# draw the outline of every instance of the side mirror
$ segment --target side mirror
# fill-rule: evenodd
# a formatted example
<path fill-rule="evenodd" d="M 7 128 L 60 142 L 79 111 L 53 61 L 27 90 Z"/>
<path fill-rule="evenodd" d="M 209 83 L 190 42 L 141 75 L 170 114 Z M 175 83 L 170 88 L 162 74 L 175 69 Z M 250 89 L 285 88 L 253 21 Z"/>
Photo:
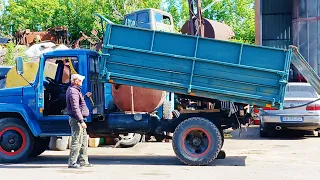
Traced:
<path fill-rule="evenodd" d="M 23 58 L 21 57 L 17 57 L 16 60 L 16 70 L 19 75 L 22 75 L 24 72 L 24 68 L 23 64 L 24 66 Z"/>

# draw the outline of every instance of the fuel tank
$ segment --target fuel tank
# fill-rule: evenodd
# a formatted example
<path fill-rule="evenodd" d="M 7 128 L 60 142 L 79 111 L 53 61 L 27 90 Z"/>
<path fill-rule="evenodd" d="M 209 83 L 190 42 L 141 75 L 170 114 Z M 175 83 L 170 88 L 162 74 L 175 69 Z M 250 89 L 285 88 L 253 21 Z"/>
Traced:
<path fill-rule="evenodd" d="M 132 132 L 137 132 L 146 133 L 150 131 L 152 120 L 156 120 L 152 118 L 151 118 L 150 114 L 141 114 L 137 113 L 139 114 L 109 114 L 108 117 L 108 127 L 111 131 L 116 132 L 125 132 L 123 133 Z"/>
<path fill-rule="evenodd" d="M 114 104 L 121 110 L 124 111 L 130 111 L 134 110 L 136 112 L 148 112 L 148 113 L 152 112 L 161 106 L 164 102 L 166 93 L 163 91 L 156 90 L 152 89 L 148 89 L 134 86 L 132 87 L 133 91 L 133 104 L 132 106 L 131 99 L 131 87 L 126 85 L 122 85 L 114 84 L 112 86 L 112 95 Z"/>

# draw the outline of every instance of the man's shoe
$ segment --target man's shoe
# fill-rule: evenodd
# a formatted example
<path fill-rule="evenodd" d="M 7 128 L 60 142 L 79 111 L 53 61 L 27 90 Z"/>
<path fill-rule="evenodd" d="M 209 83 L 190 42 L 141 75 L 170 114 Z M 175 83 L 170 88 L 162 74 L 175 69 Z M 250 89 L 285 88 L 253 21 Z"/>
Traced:
<path fill-rule="evenodd" d="M 80 167 L 93 167 L 93 164 L 88 163 L 86 164 L 80 164 Z"/>
<path fill-rule="evenodd" d="M 72 164 L 74 165 L 69 165 L 68 168 L 72 168 L 77 169 L 82 167 L 77 164 Z"/>

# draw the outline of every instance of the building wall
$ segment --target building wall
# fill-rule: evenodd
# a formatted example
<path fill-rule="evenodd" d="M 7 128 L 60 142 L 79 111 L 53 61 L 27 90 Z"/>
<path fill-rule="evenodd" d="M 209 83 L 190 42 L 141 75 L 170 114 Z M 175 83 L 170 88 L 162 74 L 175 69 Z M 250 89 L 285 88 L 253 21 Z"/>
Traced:
<path fill-rule="evenodd" d="M 303 56 L 309 63 L 312 68 L 320 75 L 320 0 L 293 0 L 293 18 L 292 22 L 293 26 L 293 44 L 298 47 L 299 51 Z"/>
<path fill-rule="evenodd" d="M 261 20 L 260 18 L 261 26 L 261 45 L 268 46 L 280 48 L 286 48 L 292 44 L 292 6 L 292 0 L 260 0 L 260 8 Z"/>

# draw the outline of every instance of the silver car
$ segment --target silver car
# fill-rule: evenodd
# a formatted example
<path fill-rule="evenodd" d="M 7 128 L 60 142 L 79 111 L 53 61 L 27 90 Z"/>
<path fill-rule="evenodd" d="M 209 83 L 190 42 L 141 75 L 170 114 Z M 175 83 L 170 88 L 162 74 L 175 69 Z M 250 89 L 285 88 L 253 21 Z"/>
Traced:
<path fill-rule="evenodd" d="M 286 90 L 284 101 L 284 107 L 291 107 L 300 106 L 300 107 L 289 109 L 279 110 L 271 108 L 263 108 L 263 111 L 260 110 L 259 114 L 260 118 L 260 136 L 265 137 L 269 136 L 269 133 L 273 131 L 285 129 L 298 130 L 319 131 L 320 127 L 320 100 L 306 106 L 301 106 L 305 104 L 320 98 L 320 96 L 315 90 L 309 83 L 289 83 Z"/>

